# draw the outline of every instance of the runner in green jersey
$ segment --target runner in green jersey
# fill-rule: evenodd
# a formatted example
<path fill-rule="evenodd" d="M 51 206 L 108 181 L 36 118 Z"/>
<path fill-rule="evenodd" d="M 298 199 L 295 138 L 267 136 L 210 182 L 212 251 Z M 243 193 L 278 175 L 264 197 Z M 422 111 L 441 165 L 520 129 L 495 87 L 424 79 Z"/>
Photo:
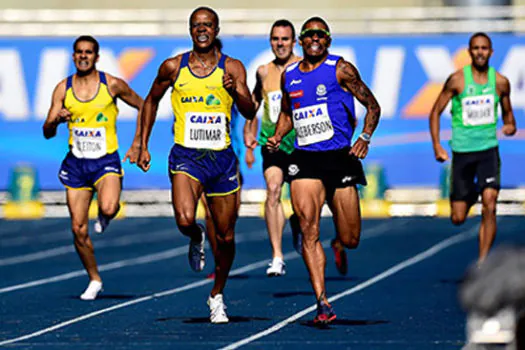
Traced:
<path fill-rule="evenodd" d="M 430 129 L 436 161 L 443 162 L 450 158 L 440 142 L 440 116 L 447 104 L 452 98 L 452 137 L 450 143 L 453 155 L 452 160 L 450 202 L 452 222 L 457 225 L 464 223 L 470 209 L 477 200 L 480 193 L 482 198 L 482 219 L 479 231 L 479 263 L 481 263 L 488 253 L 496 235 L 496 207 L 500 184 L 500 162 L 497 135 L 497 104 L 501 104 L 503 124 L 502 133 L 507 136 L 516 134 L 516 125 L 510 101 L 510 84 L 508 79 L 489 66 L 489 60 L 493 52 L 491 39 L 484 33 L 476 33 L 470 37 L 468 50 L 473 63 L 450 75 L 435 103 L 430 114 Z"/>
<path fill-rule="evenodd" d="M 258 143 L 256 137 L 257 131 L 257 119 L 245 123 L 244 136 L 246 148 L 246 162 L 250 168 L 255 160 L 253 151 L 258 144 L 262 146 L 261 151 L 263 159 L 263 172 L 267 189 L 267 194 L 265 204 L 265 218 L 272 249 L 273 257 L 267 272 L 267 276 L 280 276 L 285 274 L 285 264 L 283 260 L 282 245 L 282 236 L 285 223 L 285 217 L 281 201 L 281 190 L 290 162 L 290 155 L 294 149 L 295 133 L 290 133 L 283 141 L 278 152 L 269 152 L 266 146 L 267 138 L 273 136 L 281 105 L 281 75 L 286 66 L 301 59 L 294 55 L 293 48 L 296 42 L 295 37 L 295 31 L 292 23 L 286 20 L 278 20 L 271 26 L 270 41 L 272 51 L 275 56 L 274 60 L 257 68 L 256 83 L 252 96 L 257 110 L 263 101 L 264 111 Z M 293 232 L 298 232 L 299 228 L 298 219 L 293 215 L 290 219 Z"/>

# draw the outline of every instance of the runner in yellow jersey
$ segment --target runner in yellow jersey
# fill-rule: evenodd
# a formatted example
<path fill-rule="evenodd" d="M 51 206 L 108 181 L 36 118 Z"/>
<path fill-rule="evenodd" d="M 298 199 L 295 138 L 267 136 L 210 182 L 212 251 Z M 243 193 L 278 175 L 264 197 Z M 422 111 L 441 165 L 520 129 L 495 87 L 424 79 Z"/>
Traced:
<path fill-rule="evenodd" d="M 204 246 L 205 228 L 195 222 L 197 204 L 202 193 L 207 196 L 217 232 L 215 282 L 208 299 L 211 323 L 225 323 L 229 321 L 225 311 L 223 292 L 235 253 L 234 229 L 238 214 L 237 207 L 240 186 L 239 181 L 238 161 L 231 146 L 230 130 L 231 110 L 234 102 L 240 113 L 248 119 L 252 119 L 255 113 L 249 90 L 246 84 L 246 70 L 241 62 L 227 56 L 218 50 L 215 43 L 219 30 L 219 17 L 213 9 L 199 6 L 190 16 L 190 32 L 193 43 L 193 50 L 164 61 L 161 66 L 145 102 L 143 116 L 142 148 L 138 163 L 139 167 L 145 171 L 149 170 L 151 158 L 148 149 L 148 142 L 160 100 L 167 90 L 172 87 L 171 101 L 174 113 L 174 144 L 169 155 L 169 168 L 172 185 L 172 202 L 178 229 L 190 239 L 189 260 L 192 270 L 201 271 L 204 267 Z"/>
<path fill-rule="evenodd" d="M 98 202 L 99 216 L 94 228 L 96 232 L 102 233 L 119 210 L 119 202 L 123 172 L 119 155 L 116 128 L 116 120 L 118 111 L 115 99 L 119 98 L 140 112 L 144 101 L 124 81 L 96 69 L 96 63 L 99 57 L 99 45 L 96 39 L 90 36 L 81 36 L 75 40 L 73 58 L 76 69 L 76 73 L 61 81 L 55 88 L 47 118 L 43 126 L 44 137 L 48 139 L 55 136 L 59 124 L 67 123 L 69 131 L 69 151 L 63 162 L 58 175 L 60 180 L 66 188 L 67 203 L 70 214 L 75 247 L 88 274 L 90 283 L 80 298 L 84 300 L 94 300 L 103 287 L 97 266 L 92 242 L 88 234 L 88 210 L 95 190 L 98 194 Z M 138 122 L 133 144 L 124 157 L 124 161 L 129 158 L 132 163 L 137 160 L 140 150 L 140 125 Z"/>

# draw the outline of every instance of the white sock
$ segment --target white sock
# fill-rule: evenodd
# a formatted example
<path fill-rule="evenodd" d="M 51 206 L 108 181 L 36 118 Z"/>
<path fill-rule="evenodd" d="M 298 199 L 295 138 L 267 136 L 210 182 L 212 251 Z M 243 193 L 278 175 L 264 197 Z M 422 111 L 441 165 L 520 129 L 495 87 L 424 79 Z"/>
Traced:
<path fill-rule="evenodd" d="M 88 286 L 84 292 L 80 297 L 80 299 L 85 300 L 95 300 L 98 294 L 102 289 L 102 282 L 94 280 L 91 280 Z"/>

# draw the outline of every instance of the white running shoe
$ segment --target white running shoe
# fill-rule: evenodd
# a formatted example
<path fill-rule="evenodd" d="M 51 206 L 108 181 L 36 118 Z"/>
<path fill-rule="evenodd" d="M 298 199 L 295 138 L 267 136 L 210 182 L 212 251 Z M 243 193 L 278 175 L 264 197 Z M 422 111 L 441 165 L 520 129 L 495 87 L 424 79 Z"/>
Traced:
<path fill-rule="evenodd" d="M 269 265 L 268 269 L 266 271 L 267 276 L 272 277 L 281 276 L 286 274 L 285 266 L 286 266 L 282 258 L 276 257 L 275 257 Z"/>
<path fill-rule="evenodd" d="M 195 242 L 192 240 L 190 240 L 188 258 L 190 266 L 194 271 L 199 272 L 203 270 L 205 266 L 205 251 L 204 253 L 205 237 L 206 235 L 204 226 L 200 224 L 197 225 L 201 228 L 201 242 Z"/>
<path fill-rule="evenodd" d="M 108 226 L 110 221 L 109 219 L 108 219 L 104 216 L 99 214 L 97 219 L 94 225 L 94 231 L 98 234 L 102 234 Z"/>
<path fill-rule="evenodd" d="M 98 281 L 92 280 L 89 284 L 84 293 L 80 295 L 80 299 L 85 300 L 95 300 L 97 296 L 102 290 L 102 282 Z"/>
<path fill-rule="evenodd" d="M 210 309 L 210 321 L 215 324 L 228 323 L 229 321 L 226 312 L 226 307 L 224 303 L 222 294 L 218 294 L 213 297 L 209 296 L 207 303 Z"/>

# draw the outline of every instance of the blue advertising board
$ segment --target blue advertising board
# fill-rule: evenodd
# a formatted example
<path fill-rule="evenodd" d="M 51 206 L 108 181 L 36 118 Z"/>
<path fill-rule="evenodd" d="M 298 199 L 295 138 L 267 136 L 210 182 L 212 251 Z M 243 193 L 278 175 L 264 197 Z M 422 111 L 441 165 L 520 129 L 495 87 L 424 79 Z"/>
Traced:
<path fill-rule="evenodd" d="M 447 76 L 471 61 L 466 50 L 469 36 L 465 35 L 443 35 L 421 36 L 408 36 L 363 37 L 340 36 L 333 39 L 331 53 L 342 55 L 357 66 L 363 78 L 377 97 L 382 108 L 382 117 L 378 128 L 373 137 L 367 162 L 378 162 L 384 166 L 389 187 L 410 186 L 438 186 L 441 165 L 435 162 L 428 132 L 428 113 Z M 41 129 L 50 104 L 52 91 L 58 82 L 75 71 L 71 58 L 73 38 L 10 38 L 0 40 L 0 151 L 2 155 L 0 165 L 0 189 L 7 189 L 10 169 L 19 163 L 30 163 L 37 169 L 41 190 L 61 189 L 57 174 L 60 164 L 67 151 L 67 130 L 63 124 L 54 139 L 44 140 Z M 191 45 L 190 37 L 132 38 L 105 38 L 100 38 L 101 50 L 97 68 L 124 79 L 142 96 L 146 96 L 159 67 L 164 59 L 189 49 Z M 172 128 L 173 119 L 168 92 L 159 107 L 157 120 L 151 138 L 152 167 L 146 175 L 130 163 L 125 165 L 124 187 L 128 189 L 170 188 L 167 172 L 167 156 L 173 141 Z M 525 37 L 511 34 L 492 35 L 494 51 L 490 64 L 510 79 L 512 90 L 511 99 L 519 129 L 525 124 Z M 242 61 L 246 67 L 250 87 L 254 87 L 256 67 L 273 59 L 268 40 L 263 37 L 228 37 L 222 37 L 225 53 Z M 525 163 L 525 133 L 521 131 L 512 138 L 501 137 L 500 147 L 502 158 L 502 184 L 506 187 L 516 187 L 525 184 L 525 177 L 522 170 Z M 121 158 L 129 147 L 135 128 L 136 112 L 121 102 L 118 129 Z M 246 188 L 264 188 L 261 157 L 259 151 L 253 169 L 248 169 L 244 162 L 244 153 L 241 146 L 240 161 Z M 450 116 L 447 111 L 442 117 L 441 127 L 444 145 L 450 136 Z M 234 121 L 233 129 L 241 143 L 244 120 L 240 118 Z M 358 111 L 359 123 L 357 130 L 361 130 L 364 111 L 361 107 Z M 299 45 L 295 52 L 302 54 Z"/>

